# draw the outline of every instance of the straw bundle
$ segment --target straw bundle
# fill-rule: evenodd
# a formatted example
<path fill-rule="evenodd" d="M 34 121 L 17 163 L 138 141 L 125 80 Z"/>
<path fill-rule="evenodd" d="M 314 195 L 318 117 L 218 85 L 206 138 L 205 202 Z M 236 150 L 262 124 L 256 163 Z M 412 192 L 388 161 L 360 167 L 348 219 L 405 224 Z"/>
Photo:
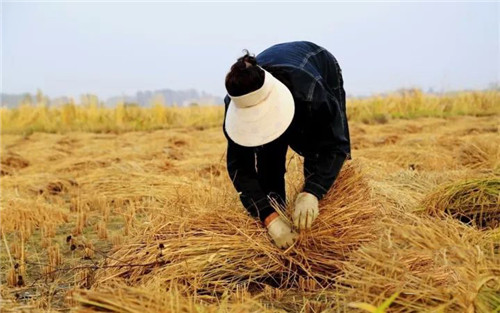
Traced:
<path fill-rule="evenodd" d="M 331 191 L 320 204 L 320 216 L 311 230 L 302 234 L 296 245 L 284 253 L 270 242 L 264 227 L 241 211 L 232 210 L 225 207 L 208 210 L 201 214 L 187 213 L 182 217 L 167 215 L 155 222 L 153 227 L 144 231 L 144 235 L 135 238 L 135 244 L 125 245 L 113 252 L 111 261 L 106 264 L 110 268 L 98 272 L 96 276 L 98 284 L 102 284 L 114 278 L 122 278 L 134 284 L 143 284 L 155 277 L 188 285 L 193 290 L 207 292 L 224 292 L 227 288 L 232 289 L 241 284 L 260 286 L 267 284 L 275 286 L 297 286 L 305 277 L 322 286 L 328 285 L 338 273 L 342 262 L 361 244 L 374 239 L 372 230 L 377 211 L 370 199 L 370 190 L 357 166 L 351 162 L 345 166 Z"/>
<path fill-rule="evenodd" d="M 364 245 L 352 255 L 349 261 L 345 263 L 344 274 L 336 280 L 340 286 L 345 285 L 345 302 L 352 301 L 379 304 L 394 293 L 400 292 L 389 312 L 475 312 L 491 312 L 500 305 L 500 279 L 500 266 L 498 252 L 491 234 L 464 226 L 453 220 L 437 220 L 426 217 L 420 217 L 407 213 L 401 213 L 397 216 L 384 218 L 379 225 L 381 234 L 379 240 Z"/>
<path fill-rule="evenodd" d="M 450 215 L 466 223 L 471 223 L 480 228 L 485 228 L 489 227 L 493 228 L 498 226 L 500 221 L 500 177 L 488 177 L 486 178 L 469 179 L 444 185 L 438 188 L 424 199 L 422 205 L 428 214 L 436 216 Z"/>
<path fill-rule="evenodd" d="M 467 140 L 463 140 L 460 144 L 457 149 L 458 160 L 465 166 L 472 169 L 496 169 L 500 167 L 500 140 L 498 134 L 487 134 L 480 137 L 476 136 Z"/>

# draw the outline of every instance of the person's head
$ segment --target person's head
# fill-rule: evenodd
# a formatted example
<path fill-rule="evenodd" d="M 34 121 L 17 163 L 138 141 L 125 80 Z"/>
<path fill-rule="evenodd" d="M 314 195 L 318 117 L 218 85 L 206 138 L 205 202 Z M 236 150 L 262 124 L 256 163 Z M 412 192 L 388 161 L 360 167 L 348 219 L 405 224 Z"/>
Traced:
<path fill-rule="evenodd" d="M 237 59 L 237 62 L 232 65 L 230 71 L 226 76 L 225 82 L 225 86 L 229 95 L 234 96 L 240 96 L 251 92 L 261 88 L 264 82 L 265 73 L 263 69 L 257 65 L 256 58 L 249 53 L 248 50 L 244 50 L 245 55 Z"/>
<path fill-rule="evenodd" d="M 289 88 L 281 81 L 273 75 L 266 68 L 270 69 L 273 67 L 262 67 L 257 63 L 257 59 L 245 49 L 245 55 L 241 57 L 231 67 L 230 72 L 226 75 L 225 84 L 228 94 L 231 100 L 226 113 L 225 128 L 228 135 L 234 142 L 243 146 L 259 146 L 271 142 L 284 133 L 292 121 L 295 109 L 294 100 Z"/>

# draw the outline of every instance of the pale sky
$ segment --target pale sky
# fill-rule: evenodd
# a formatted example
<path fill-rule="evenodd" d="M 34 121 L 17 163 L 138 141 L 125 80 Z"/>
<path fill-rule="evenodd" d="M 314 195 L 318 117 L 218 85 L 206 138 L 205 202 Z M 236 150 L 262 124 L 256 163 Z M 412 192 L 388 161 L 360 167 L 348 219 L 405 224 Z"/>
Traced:
<path fill-rule="evenodd" d="M 224 78 L 231 65 L 245 48 L 256 54 L 276 43 L 298 40 L 312 41 L 326 48 L 338 59 L 343 71 L 346 91 L 351 95 L 365 95 L 412 87 L 437 90 L 480 89 L 499 81 L 500 63 L 499 40 L 499 3 L 495 2 L 400 3 L 396 2 L 276 3 L 192 3 L 74 2 L 2 2 L 2 91 L 6 93 L 36 92 L 38 88 L 51 97 L 66 95 L 74 96 L 89 92 L 104 98 L 123 94 L 132 95 L 139 90 L 195 88 L 221 97 L 225 95 Z"/>

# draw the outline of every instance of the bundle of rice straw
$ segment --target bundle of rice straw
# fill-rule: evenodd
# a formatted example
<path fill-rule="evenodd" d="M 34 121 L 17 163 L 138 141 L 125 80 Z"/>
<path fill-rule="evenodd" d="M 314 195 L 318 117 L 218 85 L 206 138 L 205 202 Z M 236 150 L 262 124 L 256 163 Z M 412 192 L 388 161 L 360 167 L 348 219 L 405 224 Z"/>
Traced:
<path fill-rule="evenodd" d="M 332 290 L 279 289 L 268 286 L 256 293 L 250 292 L 245 288 L 240 288 L 230 292 L 226 292 L 220 297 L 192 293 L 185 286 L 171 283 L 166 286 L 160 279 L 153 279 L 145 285 L 135 286 L 129 286 L 123 282 L 115 281 L 94 290 L 76 289 L 69 291 L 67 297 L 74 312 L 80 313 L 101 312 L 132 312 L 136 313 L 191 312 L 260 312 L 264 313 L 281 312 L 302 312 L 306 313 L 329 312 L 338 309 L 337 294 Z"/>
<path fill-rule="evenodd" d="M 438 220 L 425 216 L 420 217 L 409 213 L 400 213 L 391 217 L 384 217 L 379 224 L 381 236 L 378 240 L 364 245 L 350 257 L 349 261 L 345 262 L 344 274 L 337 278 L 338 287 L 344 286 L 345 298 L 341 303 L 362 302 L 377 305 L 394 294 L 400 292 L 390 308 L 390 312 L 492 312 L 500 306 L 500 259 L 493 232 L 486 232 L 468 227 L 453 219 Z"/>
<path fill-rule="evenodd" d="M 168 290 L 156 283 L 148 286 L 132 287 L 115 282 L 98 290 L 77 290 L 72 293 L 70 297 L 76 304 L 74 311 L 80 313 L 101 312 L 154 313 L 160 313 L 183 312 L 187 313 L 196 312 L 210 313 L 213 312 L 264 312 L 268 313 L 277 312 L 284 312 L 280 310 L 269 309 L 250 296 L 239 299 L 239 301 L 229 301 L 228 296 L 217 302 L 210 303 L 213 299 L 209 297 L 199 297 L 187 294 L 183 291 L 183 287 L 175 285 L 169 286 Z"/>
<path fill-rule="evenodd" d="M 225 207 L 216 207 L 203 213 L 187 212 L 182 216 L 173 216 L 170 209 L 141 235 L 131 241 L 135 244 L 124 245 L 115 250 L 106 264 L 107 268 L 96 273 L 97 284 L 101 285 L 115 278 L 121 278 L 132 284 L 143 284 L 155 277 L 160 277 L 166 282 L 174 282 L 189 286 L 193 291 L 211 293 L 221 292 L 243 285 L 257 287 L 267 285 L 286 287 L 297 286 L 305 277 L 320 286 L 327 286 L 338 273 L 341 265 L 360 244 L 374 239 L 373 225 L 379 211 L 372 202 L 369 187 L 356 164 L 348 163 L 344 167 L 330 193 L 320 203 L 320 215 L 310 231 L 302 233 L 297 243 L 285 252 L 272 245 L 265 228 L 241 210 L 236 210 Z"/>
<path fill-rule="evenodd" d="M 487 177 L 483 178 L 469 179 L 444 185 L 438 188 L 424 199 L 422 204 L 428 214 L 435 216 L 449 215 L 466 223 L 471 223 L 480 228 L 494 228 L 499 226 L 500 220 L 500 177 Z"/>
<path fill-rule="evenodd" d="M 462 165 L 472 169 L 498 169 L 500 166 L 500 140 L 498 134 L 491 134 L 483 135 L 481 137 L 475 136 L 466 140 L 462 140 L 456 149 L 455 153 Z"/>

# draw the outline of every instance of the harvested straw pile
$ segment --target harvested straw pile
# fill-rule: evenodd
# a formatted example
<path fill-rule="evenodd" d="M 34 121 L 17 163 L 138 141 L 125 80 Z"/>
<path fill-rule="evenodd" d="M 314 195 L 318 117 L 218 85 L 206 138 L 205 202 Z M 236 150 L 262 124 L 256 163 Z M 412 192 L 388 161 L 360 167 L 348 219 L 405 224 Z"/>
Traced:
<path fill-rule="evenodd" d="M 378 240 L 364 245 L 350 257 L 349 261 L 345 263 L 344 274 L 336 280 L 340 286 L 345 285 L 344 303 L 352 301 L 379 304 L 398 291 L 400 293 L 390 308 L 390 312 L 492 312 L 500 306 L 500 267 L 498 253 L 495 249 L 495 241 L 491 232 L 484 232 L 463 225 L 453 219 L 437 220 L 424 216 L 420 217 L 407 213 L 401 213 L 396 216 L 383 218 L 379 224 L 381 235 Z"/>
<path fill-rule="evenodd" d="M 472 169 L 498 169 L 500 166 L 500 140 L 498 134 L 490 134 L 479 137 L 473 137 L 468 140 L 462 140 L 455 153 L 462 165 Z"/>
<path fill-rule="evenodd" d="M 424 199 L 422 204 L 428 214 L 435 216 L 449 215 L 466 223 L 470 223 L 480 228 L 494 228 L 499 226 L 500 218 L 500 177 L 488 177 L 484 178 L 470 179 L 458 182 L 447 184 L 438 188 Z"/>
<path fill-rule="evenodd" d="M 242 288 L 226 293 L 219 297 L 208 295 L 193 294 L 187 287 L 179 284 L 170 284 L 166 286 L 161 279 L 154 279 L 145 285 L 137 286 L 129 286 L 122 282 L 115 281 L 94 290 L 75 289 L 69 292 L 69 299 L 74 311 L 78 313 L 103 312 L 139 312 L 143 313 L 190 312 L 236 312 L 240 313 L 253 312 L 271 313 L 276 312 L 302 312 L 307 313 L 332 312 L 339 307 L 337 299 L 338 293 L 334 290 L 279 289 L 268 286 L 257 292 Z"/>
<path fill-rule="evenodd" d="M 207 296 L 202 296 L 190 295 L 186 293 L 183 286 L 177 285 L 169 286 L 167 291 L 157 280 L 148 286 L 132 287 L 115 282 L 98 290 L 78 290 L 71 296 L 72 300 L 77 302 L 75 312 L 80 313 L 84 313 L 100 311 L 113 312 L 128 312 L 157 313 L 183 312 L 187 313 L 196 312 L 202 312 L 206 313 L 217 312 L 236 312 L 240 313 L 253 312 L 285 312 L 281 310 L 268 308 L 263 304 L 249 295 L 246 291 L 239 292 L 231 297 L 227 296 L 217 302 L 215 298 Z M 115 290 L 120 290 L 119 294 Z"/>
<path fill-rule="evenodd" d="M 25 159 L 23 157 L 16 153 L 8 152 L 7 154 L 3 153 L 1 157 L 1 163 L 0 176 L 9 175 L 13 174 L 14 173 L 18 170 L 27 167 L 31 163 Z"/>
<path fill-rule="evenodd" d="M 192 291 L 212 294 L 234 289 L 242 285 L 258 288 L 267 285 L 286 287 L 298 286 L 305 279 L 319 286 L 327 286 L 339 272 L 342 262 L 363 243 L 374 239 L 373 226 L 378 210 L 371 201 L 369 187 L 356 164 L 350 163 L 345 165 L 331 192 L 320 204 L 320 217 L 310 232 L 303 233 L 295 246 L 284 252 L 274 246 L 270 241 L 264 228 L 242 211 L 232 210 L 224 207 L 206 211 L 200 215 L 195 212 L 181 216 L 167 215 L 155 222 L 153 227 L 131 241 L 136 243 L 120 247 L 112 254 L 107 268 L 96 273 L 96 282 L 101 285 L 116 278 L 121 278 L 132 284 L 144 284 L 156 277 L 160 277 L 166 282 L 174 282 L 189 286 Z"/>

